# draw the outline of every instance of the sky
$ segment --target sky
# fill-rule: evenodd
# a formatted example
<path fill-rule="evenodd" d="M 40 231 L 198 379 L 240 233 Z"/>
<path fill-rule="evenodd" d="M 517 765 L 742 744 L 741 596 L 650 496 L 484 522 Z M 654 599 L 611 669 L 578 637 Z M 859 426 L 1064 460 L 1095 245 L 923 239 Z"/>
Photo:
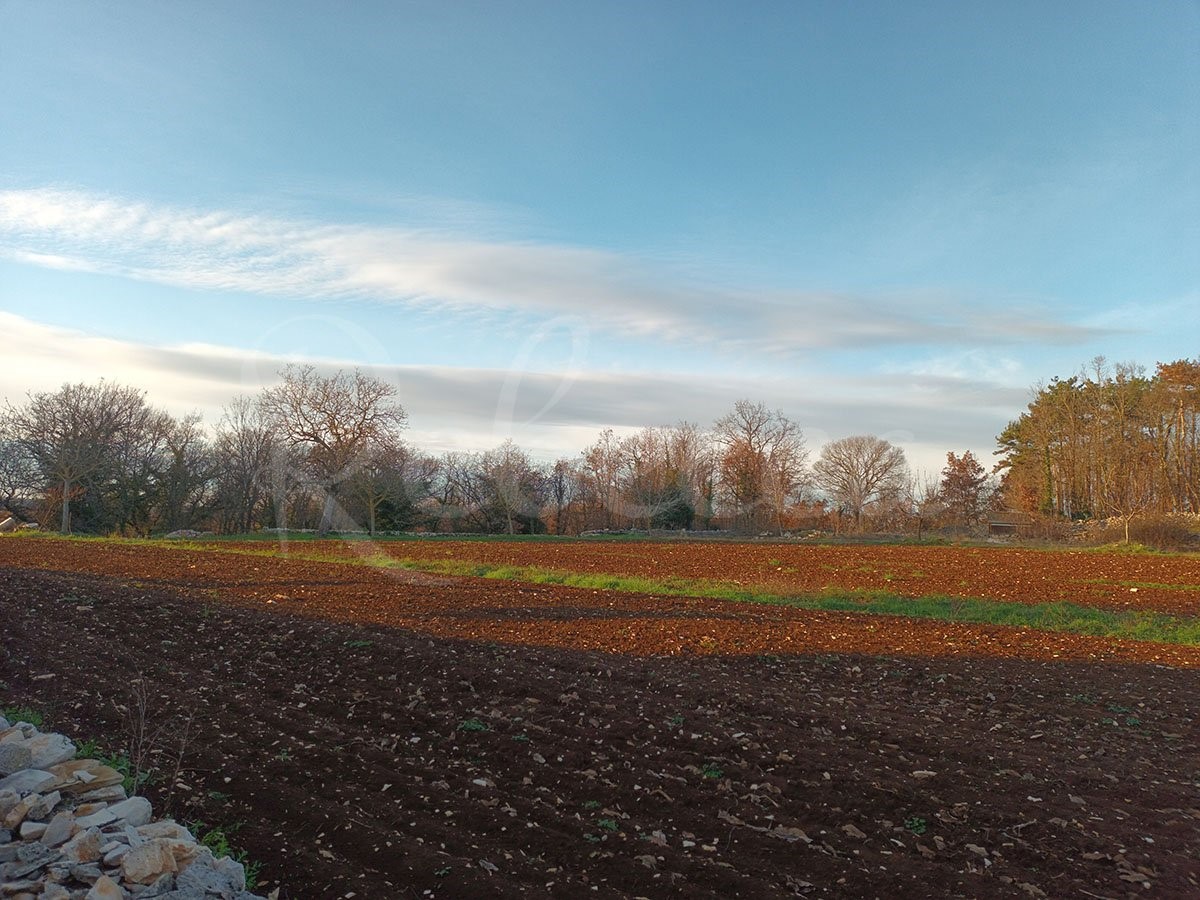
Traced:
<path fill-rule="evenodd" d="M 487 449 L 510 437 L 542 459 L 576 454 L 608 426 L 620 432 L 686 420 L 708 426 L 742 397 L 777 408 L 802 426 L 812 449 L 849 434 L 875 433 L 904 447 L 915 469 L 937 472 L 950 449 L 990 460 L 998 432 L 1024 409 L 1034 385 L 1074 373 L 1098 355 L 1147 366 L 1200 353 L 1200 2 L 655 2 L 133 2 L 0 0 L 0 397 L 12 402 L 68 382 L 103 378 L 144 388 L 151 403 L 216 422 L 232 396 L 257 393 L 289 361 L 368 370 L 394 384 L 409 415 L 409 441 L 430 451 Z"/>

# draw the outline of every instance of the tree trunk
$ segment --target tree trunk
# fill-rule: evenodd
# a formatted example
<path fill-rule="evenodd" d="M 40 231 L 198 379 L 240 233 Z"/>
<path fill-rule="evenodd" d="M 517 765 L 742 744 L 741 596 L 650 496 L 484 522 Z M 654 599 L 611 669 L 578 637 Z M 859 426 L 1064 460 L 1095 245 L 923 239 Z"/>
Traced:
<path fill-rule="evenodd" d="M 322 514 L 318 530 L 318 537 L 325 537 L 331 529 L 334 509 L 336 505 L 336 498 L 332 492 L 327 492 L 324 504 L 323 505 Z"/>
<path fill-rule="evenodd" d="M 61 520 L 61 533 L 66 534 L 70 534 L 70 501 L 71 483 L 69 479 L 64 478 L 63 485 Z"/>

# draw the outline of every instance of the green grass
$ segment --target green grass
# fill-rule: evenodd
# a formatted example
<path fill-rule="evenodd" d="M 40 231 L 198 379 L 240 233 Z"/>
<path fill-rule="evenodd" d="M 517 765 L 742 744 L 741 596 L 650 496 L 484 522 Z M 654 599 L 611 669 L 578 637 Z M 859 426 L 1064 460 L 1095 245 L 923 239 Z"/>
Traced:
<path fill-rule="evenodd" d="M 928 826 L 925 819 L 917 816 L 911 816 L 905 819 L 904 826 L 913 834 L 919 836 L 926 833 Z"/>
<path fill-rule="evenodd" d="M 0 713 L 11 725 L 21 721 L 32 725 L 36 728 L 41 728 L 45 721 L 44 715 L 36 710 L 26 706 L 13 706 L 0 708 Z"/>
<path fill-rule="evenodd" d="M 1195 646 L 1200 645 L 1200 617 L 1175 616 L 1147 610 L 1118 611 L 1091 607 L 1065 602 L 1030 604 L 981 598 L 965 598 L 934 595 L 912 598 L 881 591 L 832 590 L 798 595 L 791 595 L 714 580 L 671 578 L 660 579 L 604 573 L 581 573 L 536 566 L 498 565 L 458 559 L 395 558 L 381 553 L 365 553 L 361 556 L 322 553 L 316 548 L 289 551 L 290 559 L 416 571 L 451 576 L 462 576 L 649 595 L 705 598 L 859 614 L 891 615 L 950 622 L 999 625 L 1103 637 Z M 120 542 L 189 551 L 234 553 L 255 556 L 278 556 L 272 549 L 226 548 L 215 544 L 131 539 Z M 109 541 L 113 539 L 80 537 L 70 539 Z"/>
<path fill-rule="evenodd" d="M 242 864 L 245 873 L 246 891 L 253 891 L 257 886 L 261 871 L 261 863 L 249 860 L 245 851 L 235 849 L 230 840 L 241 828 L 243 823 L 238 822 L 225 826 L 219 825 L 209 826 L 202 821 L 196 820 L 186 823 L 188 827 L 203 846 L 208 848 L 216 858 L 229 857 Z"/>
<path fill-rule="evenodd" d="M 933 596 L 910 598 L 882 592 L 841 590 L 798 596 L 781 594 L 713 581 L 681 579 L 657 579 L 601 573 L 576 573 L 545 568 L 486 564 L 456 560 L 393 559 L 388 557 L 373 557 L 359 561 L 365 565 L 421 571 L 428 573 L 479 577 L 600 590 L 667 596 L 686 596 L 777 605 L 816 610 L 898 616 L 952 622 L 1012 626 L 1104 637 L 1200 646 L 1200 618 L 1173 616 L 1146 610 L 1128 611 L 1107 610 L 1065 602 L 1029 604 L 980 598 Z"/>
<path fill-rule="evenodd" d="M 133 795 L 139 792 L 144 785 L 156 783 L 160 778 L 153 770 L 141 771 L 137 770 L 127 753 L 123 751 L 107 753 L 93 753 L 90 757 L 113 769 L 122 775 L 122 785 L 128 794 Z"/>
<path fill-rule="evenodd" d="M 96 759 L 105 752 L 99 742 L 94 739 L 88 739 L 75 742 L 76 746 L 75 759 Z"/>

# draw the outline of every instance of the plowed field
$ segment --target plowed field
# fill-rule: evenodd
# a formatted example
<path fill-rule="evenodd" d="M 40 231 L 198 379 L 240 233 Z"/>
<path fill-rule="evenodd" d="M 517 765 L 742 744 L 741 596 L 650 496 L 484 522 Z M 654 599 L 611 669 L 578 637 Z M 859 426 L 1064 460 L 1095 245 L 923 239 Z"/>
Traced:
<path fill-rule="evenodd" d="M 903 596 L 937 595 L 994 599 L 1028 603 L 1068 601 L 1081 605 L 1122 610 L 1145 609 L 1200 616 L 1200 557 L 1176 555 L 1124 555 L 1079 551 L 1040 551 L 999 547 L 971 548 L 915 546 L 809 545 L 774 543 L 611 541 L 538 542 L 440 541 L 376 541 L 371 548 L 397 558 L 470 560 L 495 565 L 536 566 L 581 573 L 602 573 L 659 578 L 706 579 L 801 594 L 832 590 L 879 590 Z M 362 553 L 362 547 L 331 541 L 291 545 L 296 552 Z M 262 543 L 241 545 L 262 549 Z"/>
<path fill-rule="evenodd" d="M 19 538 L 0 541 L 0 705 L 25 704 L 46 712 L 50 728 L 119 743 L 133 686 L 143 684 L 164 762 L 182 745 L 183 772 L 149 785 L 151 800 L 182 818 L 239 826 L 233 841 L 264 865 L 262 891 L 279 884 L 283 897 L 946 897 L 1191 896 L 1200 891 L 1199 649 L 1026 631 L 446 577 L 224 552 Z M 783 556 L 790 548 L 613 544 L 463 544 L 461 559 L 508 551 L 516 564 L 568 568 L 597 551 L 596 572 L 672 559 L 669 575 L 734 579 L 799 566 Z M 1188 570 L 1141 570 L 1139 557 L 1132 569 L 1083 576 L 1186 586 Z M 873 561 L 891 573 L 893 547 Z M 853 548 L 868 562 L 881 548 Z M 187 742 L 180 723 L 194 717 Z M 528 558 L 554 550 L 559 560 Z"/>

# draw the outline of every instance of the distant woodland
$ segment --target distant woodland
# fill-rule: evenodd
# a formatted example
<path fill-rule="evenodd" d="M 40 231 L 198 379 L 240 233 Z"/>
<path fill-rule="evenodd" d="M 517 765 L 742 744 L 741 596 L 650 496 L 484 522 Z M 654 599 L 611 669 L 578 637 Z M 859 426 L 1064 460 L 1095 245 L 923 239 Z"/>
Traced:
<path fill-rule="evenodd" d="M 1098 357 L 1088 371 L 1065 379 L 1056 378 L 1038 390 L 1027 410 L 998 436 L 1004 500 L 1014 508 L 1071 519 L 1132 516 L 1142 513 L 1198 513 L 1200 505 L 1200 361 L 1182 360 L 1158 365 L 1152 377 L 1136 366 L 1109 363 Z"/>
<path fill-rule="evenodd" d="M 233 398 L 212 429 L 195 417 L 176 418 L 153 406 L 141 389 L 110 383 L 74 384 L 7 403 L 0 417 L 0 504 L 19 522 L 70 532 L 146 535 L 185 530 L 242 533 L 268 528 L 530 534 L 661 529 L 778 533 L 805 531 L 924 533 L 936 529 L 976 533 L 999 512 L 1050 531 L 1074 521 L 1116 520 L 1125 525 L 1166 515 L 1195 516 L 1200 510 L 1200 359 L 1159 364 L 1151 376 L 1138 367 L 1096 360 L 1084 371 L 1037 388 L 1027 409 L 998 436 L 997 464 L 987 467 L 970 452 L 948 451 L 945 468 L 935 476 L 914 476 L 901 448 L 872 435 L 851 435 L 812 451 L 798 425 L 779 411 L 745 399 L 707 427 L 685 422 L 619 435 L 607 429 L 575 456 L 540 462 L 511 441 L 484 452 L 427 453 L 403 440 L 408 417 L 392 385 L 358 371 L 323 375 L 310 366 L 289 366 L 259 395 Z"/>

